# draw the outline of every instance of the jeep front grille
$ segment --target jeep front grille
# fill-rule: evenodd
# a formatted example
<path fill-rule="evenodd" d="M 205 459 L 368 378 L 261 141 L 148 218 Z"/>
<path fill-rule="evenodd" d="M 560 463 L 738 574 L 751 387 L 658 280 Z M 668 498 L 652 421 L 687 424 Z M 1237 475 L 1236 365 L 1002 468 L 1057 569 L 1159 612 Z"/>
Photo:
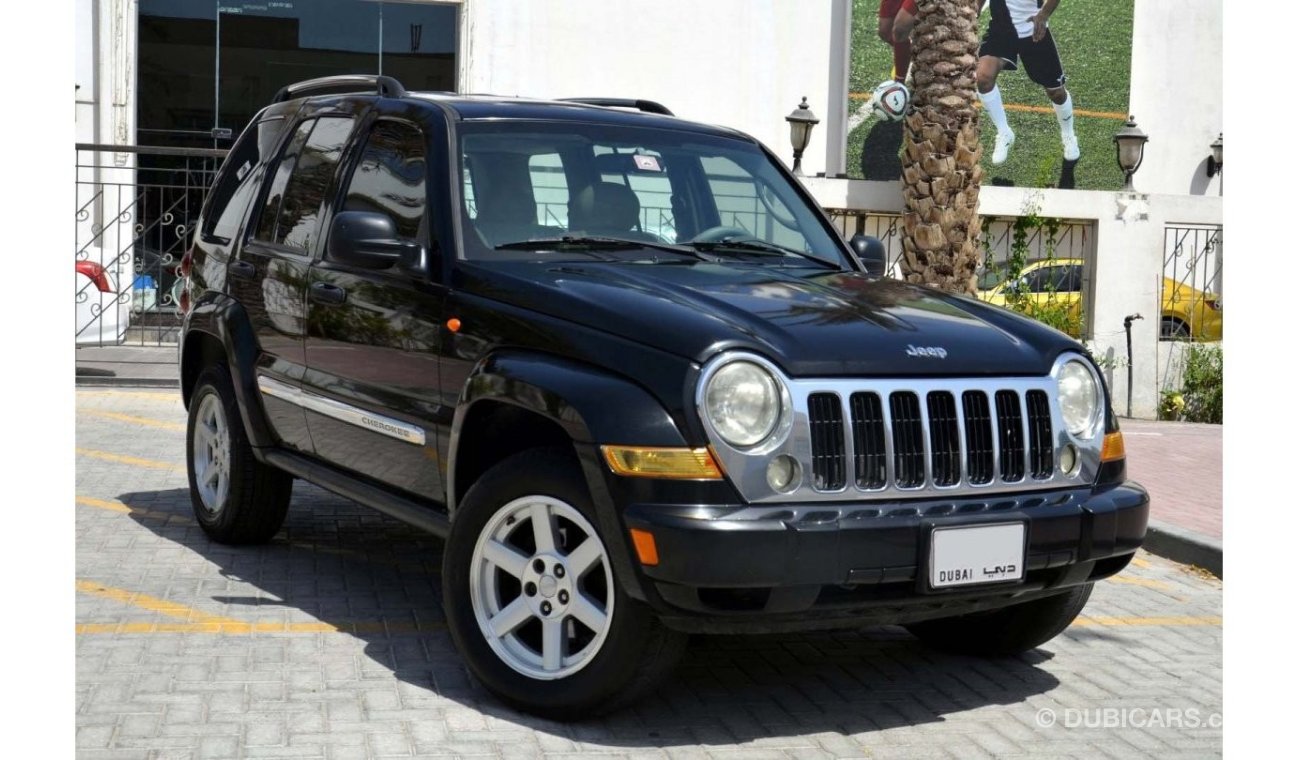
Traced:
<path fill-rule="evenodd" d="M 949 489 L 963 485 L 988 486 L 996 479 L 1005 485 L 1050 481 L 1054 474 L 1055 451 L 1051 402 L 1047 393 L 1040 389 L 963 390 L 957 388 L 918 392 L 897 389 L 885 395 L 869 391 L 852 392 L 846 399 L 834 392 L 813 392 L 807 396 L 807 414 L 814 492 L 831 492 L 845 489 L 850 457 L 856 489 L 863 491 Z M 850 435 L 844 435 L 844 419 L 850 420 Z"/>
<path fill-rule="evenodd" d="M 717 355 L 702 368 L 695 403 L 702 409 L 703 391 L 716 368 L 741 358 L 765 367 L 782 385 L 783 415 L 769 441 L 739 449 L 718 435 L 704 415 L 700 415 L 716 459 L 744 502 L 754 504 L 801 504 L 856 501 L 884 503 L 904 499 L 988 498 L 1000 503 L 1004 494 L 1091 486 L 1100 472 L 1104 426 L 1098 420 L 1084 437 L 1067 432 L 1057 398 L 1056 368 L 1079 355 L 1066 352 L 1056 359 L 1052 371 L 1035 376 L 899 377 L 790 377 L 768 359 L 744 351 Z M 790 457 L 799 464 L 796 479 L 788 488 L 776 490 L 769 481 L 771 461 L 778 456 Z M 1073 466 L 1064 472 L 1057 464 L 1073 460 Z M 1073 456 L 1063 457 L 1066 446 L 1074 447 Z"/>

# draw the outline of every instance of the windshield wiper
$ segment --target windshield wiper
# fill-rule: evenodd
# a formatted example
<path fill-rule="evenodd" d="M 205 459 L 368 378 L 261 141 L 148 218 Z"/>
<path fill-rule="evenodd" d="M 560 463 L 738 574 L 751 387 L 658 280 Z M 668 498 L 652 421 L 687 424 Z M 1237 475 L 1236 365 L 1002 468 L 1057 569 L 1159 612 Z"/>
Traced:
<path fill-rule="evenodd" d="M 695 249 L 671 244 L 600 236 L 574 235 L 538 238 L 501 244 L 496 246 L 495 250 L 563 250 L 567 249 L 584 250 L 629 250 L 645 248 L 669 252 L 702 260 L 710 260 Z"/>
<path fill-rule="evenodd" d="M 784 257 L 788 255 L 795 255 L 809 260 L 828 268 L 837 270 L 841 269 L 840 265 L 809 253 L 756 239 L 728 239 L 720 241 L 694 242 L 688 244 L 698 250 L 712 253 L 724 250 L 735 250 L 763 255 Z"/>

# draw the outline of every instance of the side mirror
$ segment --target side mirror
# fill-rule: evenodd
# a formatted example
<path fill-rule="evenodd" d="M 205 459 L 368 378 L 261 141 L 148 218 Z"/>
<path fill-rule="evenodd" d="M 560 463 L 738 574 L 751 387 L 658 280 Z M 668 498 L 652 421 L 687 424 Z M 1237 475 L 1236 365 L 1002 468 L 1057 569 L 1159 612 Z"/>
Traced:
<path fill-rule="evenodd" d="M 395 222 L 387 215 L 379 212 L 353 211 L 344 211 L 335 215 L 331 224 L 327 255 L 330 260 L 367 269 L 385 269 L 396 265 L 406 270 L 417 270 L 425 266 L 425 250 L 417 241 L 398 239 Z"/>
<path fill-rule="evenodd" d="M 859 234 L 855 236 L 849 241 L 849 245 L 868 273 L 874 276 L 884 276 L 887 268 L 887 253 L 884 245 L 878 238 Z"/>

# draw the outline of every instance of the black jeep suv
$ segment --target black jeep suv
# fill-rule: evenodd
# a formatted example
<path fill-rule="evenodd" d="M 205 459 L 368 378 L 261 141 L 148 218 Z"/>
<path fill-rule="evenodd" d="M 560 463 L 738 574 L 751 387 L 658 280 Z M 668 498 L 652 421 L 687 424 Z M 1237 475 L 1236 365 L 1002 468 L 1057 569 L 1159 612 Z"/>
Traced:
<path fill-rule="evenodd" d="M 470 668 L 490 690 L 517 707 L 556 718 L 578 718 L 627 704 L 667 674 L 691 632 L 769 632 L 900 623 L 932 646 L 994 656 L 1036 647 L 1064 630 L 1085 605 L 1093 582 L 1124 569 L 1146 534 L 1148 497 L 1125 477 L 1123 442 L 1100 373 L 1078 342 L 1041 324 L 974 300 L 882 278 L 879 242 L 859 237 L 846 244 L 803 187 L 758 142 L 735 131 L 678 120 L 656 103 L 602 99 L 551 102 L 408 92 L 383 76 L 317 79 L 285 88 L 240 136 L 214 183 L 183 266 L 182 390 L 189 413 L 187 459 L 195 513 L 211 538 L 228 544 L 267 541 L 284 521 L 294 478 L 301 478 L 446 538 L 441 592 L 447 626 Z"/>

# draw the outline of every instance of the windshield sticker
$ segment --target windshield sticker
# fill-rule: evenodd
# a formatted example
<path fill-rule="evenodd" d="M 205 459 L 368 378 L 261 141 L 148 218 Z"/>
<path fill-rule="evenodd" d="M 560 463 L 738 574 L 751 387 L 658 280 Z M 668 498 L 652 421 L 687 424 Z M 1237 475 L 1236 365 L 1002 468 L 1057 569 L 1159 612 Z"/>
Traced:
<path fill-rule="evenodd" d="M 637 169 L 642 171 L 661 172 L 662 170 L 656 156 L 638 154 L 633 156 L 634 161 Z"/>

